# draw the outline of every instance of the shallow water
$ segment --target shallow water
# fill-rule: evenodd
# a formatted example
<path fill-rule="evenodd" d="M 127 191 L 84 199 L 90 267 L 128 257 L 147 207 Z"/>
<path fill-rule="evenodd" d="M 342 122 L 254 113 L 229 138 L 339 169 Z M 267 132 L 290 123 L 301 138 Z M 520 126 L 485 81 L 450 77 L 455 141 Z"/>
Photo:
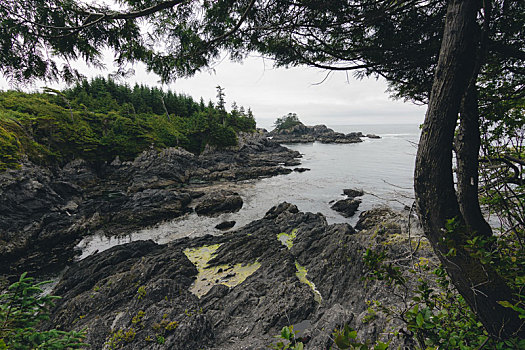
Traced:
<path fill-rule="evenodd" d="M 151 239 L 159 243 L 165 243 L 183 237 L 194 237 L 209 234 L 222 234 L 214 226 L 225 220 L 235 220 L 237 223 L 234 229 L 260 218 L 273 206 L 284 201 L 296 204 L 301 211 L 319 212 L 326 216 L 329 223 L 346 222 L 352 224 L 356 223 L 359 212 L 353 218 L 344 218 L 330 208 L 330 202 L 344 198 L 343 188 L 356 188 L 365 190 L 360 211 L 383 205 L 399 209 L 413 203 L 413 173 L 416 150 L 416 143 L 419 137 L 419 129 L 417 125 L 361 125 L 357 126 L 329 126 L 336 131 L 347 133 L 354 131 L 361 131 L 365 134 L 372 133 L 379 135 L 381 139 L 364 139 L 363 143 L 347 144 L 323 144 L 319 143 L 286 145 L 303 154 L 301 166 L 312 170 L 302 173 L 295 172 L 285 175 L 224 185 L 240 193 L 244 201 L 243 209 L 236 213 L 227 213 L 215 218 L 199 217 L 194 213 L 158 225 L 154 227 L 141 230 L 124 237 L 114 238 L 102 236 L 92 236 L 85 239 L 78 246 L 82 251 L 81 259 L 97 251 L 102 251 L 112 246 L 142 239 Z"/>

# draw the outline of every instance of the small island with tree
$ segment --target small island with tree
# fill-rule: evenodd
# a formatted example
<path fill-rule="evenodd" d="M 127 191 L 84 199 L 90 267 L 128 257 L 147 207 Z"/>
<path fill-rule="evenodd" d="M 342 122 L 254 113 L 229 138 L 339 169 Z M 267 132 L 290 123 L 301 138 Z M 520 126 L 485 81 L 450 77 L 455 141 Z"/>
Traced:
<path fill-rule="evenodd" d="M 288 114 L 277 119 L 274 124 L 274 129 L 268 134 L 275 141 L 286 144 L 287 143 L 308 143 L 317 141 L 323 143 L 335 143 L 342 144 L 363 142 L 362 137 L 364 137 L 375 139 L 381 138 L 379 136 L 372 134 L 367 134 L 365 135 L 361 132 L 353 132 L 346 134 L 336 132 L 332 129 L 324 125 L 307 126 L 302 123 L 296 113 L 288 113 Z"/>

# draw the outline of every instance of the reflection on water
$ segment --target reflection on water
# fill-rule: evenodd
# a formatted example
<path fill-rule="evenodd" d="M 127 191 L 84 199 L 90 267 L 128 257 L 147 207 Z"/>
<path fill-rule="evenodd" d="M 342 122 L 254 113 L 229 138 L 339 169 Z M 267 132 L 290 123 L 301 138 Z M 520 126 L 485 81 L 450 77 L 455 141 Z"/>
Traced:
<path fill-rule="evenodd" d="M 178 238 L 202 236 L 206 234 L 223 234 L 213 227 L 224 220 L 235 220 L 237 228 L 262 217 L 271 207 L 284 201 L 296 204 L 301 211 L 319 212 L 326 216 L 329 223 L 347 222 L 355 225 L 359 212 L 352 218 L 344 218 L 330 208 L 330 201 L 346 198 L 342 195 L 343 188 L 357 188 L 365 190 L 360 211 L 385 204 L 398 209 L 413 203 L 413 172 L 419 129 L 414 125 L 372 125 L 370 126 L 334 126 L 334 130 L 346 133 L 353 131 L 360 131 L 379 134 L 382 139 L 365 139 L 363 143 L 349 144 L 325 144 L 317 143 L 288 145 L 289 148 L 296 150 L 303 154 L 301 167 L 308 167 L 311 171 L 237 183 L 229 186 L 241 195 L 244 201 L 243 209 L 236 213 L 227 213 L 215 218 L 199 217 L 193 213 L 177 219 L 162 223 L 154 227 L 141 230 L 124 237 L 115 238 L 96 236 L 86 238 L 79 245 L 83 252 L 81 259 L 97 251 L 102 251 L 112 246 L 129 242 L 134 240 L 151 239 L 159 243 L 166 243 Z"/>

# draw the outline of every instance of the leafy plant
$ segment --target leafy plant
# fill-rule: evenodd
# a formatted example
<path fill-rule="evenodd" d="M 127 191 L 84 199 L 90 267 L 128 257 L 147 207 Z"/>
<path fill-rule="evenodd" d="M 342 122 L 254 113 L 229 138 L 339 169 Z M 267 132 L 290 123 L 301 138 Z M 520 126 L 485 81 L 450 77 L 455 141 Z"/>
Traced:
<path fill-rule="evenodd" d="M 280 335 L 275 337 L 282 340 L 271 346 L 272 349 L 279 350 L 283 350 L 287 349 L 292 350 L 303 350 L 304 344 L 296 340 L 296 334 L 299 332 L 293 330 L 293 325 L 289 326 L 284 326 L 281 331 Z"/>
<path fill-rule="evenodd" d="M 7 290 L 0 296 L 0 349 L 79 349 L 88 345 L 82 342 L 85 337 L 85 331 L 79 332 L 73 331 L 67 332 L 54 329 L 46 331 L 39 329 L 41 322 L 49 319 L 49 310 L 54 306 L 53 301 L 60 297 L 48 295 L 43 295 L 43 291 L 41 287 L 49 282 L 34 283 L 33 278 L 27 277 L 27 273 L 23 273 L 20 277 L 18 281 L 9 286 Z"/>
<path fill-rule="evenodd" d="M 136 336 L 136 332 L 134 328 L 130 328 L 128 329 L 120 329 L 115 332 L 111 333 L 105 344 L 109 349 L 116 349 L 121 348 L 124 344 L 133 342 Z"/>
<path fill-rule="evenodd" d="M 158 335 L 156 338 L 157 344 L 160 344 L 161 345 L 165 343 L 165 338 L 162 336 Z"/>
<path fill-rule="evenodd" d="M 404 271 L 398 269 L 394 270 L 383 265 L 384 255 L 368 251 L 364 259 L 374 263 L 367 263 L 367 267 L 377 270 L 371 272 L 367 278 L 392 282 L 396 289 L 404 289 L 404 293 L 393 293 L 393 295 L 413 295 L 404 302 L 405 308 L 400 308 L 375 302 L 372 308 L 374 317 L 379 311 L 388 317 L 402 320 L 405 324 L 406 330 L 402 333 L 416 341 L 419 345 L 418 349 L 477 349 L 485 346 L 495 349 L 525 349 L 525 340 L 513 338 L 502 341 L 491 338 L 480 322 L 462 297 L 451 284 L 444 268 L 440 266 L 432 271 L 423 261 L 418 267 Z M 498 263 L 501 269 L 505 264 L 487 252 L 486 247 L 488 243 L 480 238 L 469 240 L 468 250 L 472 255 L 483 257 L 488 262 Z M 512 304 L 506 301 L 500 301 L 501 305 L 511 308 L 520 314 L 520 318 L 525 318 L 525 311 L 523 307 L 524 296 L 520 295 L 520 303 Z M 408 274 L 418 283 L 415 288 L 403 284 L 395 283 L 399 278 L 399 273 Z M 522 265 L 517 259 L 509 259 L 510 264 L 505 265 L 511 271 L 516 271 L 516 264 Z M 525 280 L 518 277 L 518 281 L 524 282 Z M 516 290 L 522 290 L 523 284 Z"/>
<path fill-rule="evenodd" d="M 139 286 L 137 290 L 137 299 L 141 300 L 141 299 L 145 297 L 147 293 L 146 290 L 145 286 Z"/>
<path fill-rule="evenodd" d="M 379 341 L 372 347 L 369 342 L 362 343 L 357 341 L 357 332 L 351 328 L 347 324 L 341 329 L 336 329 L 333 334 L 334 342 L 338 349 L 345 350 L 349 349 L 362 350 L 367 350 L 371 349 L 376 350 L 385 350 L 388 348 L 388 344 Z"/>

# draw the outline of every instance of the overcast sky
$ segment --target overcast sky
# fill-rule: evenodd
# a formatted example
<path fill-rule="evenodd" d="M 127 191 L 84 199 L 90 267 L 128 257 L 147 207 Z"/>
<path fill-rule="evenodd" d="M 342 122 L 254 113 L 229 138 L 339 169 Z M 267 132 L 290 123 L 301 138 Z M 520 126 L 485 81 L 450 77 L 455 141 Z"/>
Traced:
<path fill-rule="evenodd" d="M 198 101 L 201 96 L 206 100 L 216 100 L 216 86 L 220 84 L 225 90 L 227 107 L 235 100 L 239 106 L 251 107 L 259 126 L 269 128 L 275 119 L 290 112 L 297 113 L 300 119 L 306 124 L 348 125 L 367 124 L 422 124 L 426 108 L 407 102 L 392 100 L 386 90 L 388 85 L 382 80 L 371 79 L 357 80 L 343 72 L 334 72 L 323 82 L 328 72 L 317 69 L 303 67 L 273 69 L 271 61 L 253 56 L 240 63 L 234 63 L 225 59 L 215 67 L 213 72 L 202 72 L 190 78 L 179 80 L 163 87 L 179 92 L 187 93 Z M 136 74 L 124 81 L 130 84 L 141 83 L 151 86 L 159 85 L 157 76 L 147 73 L 141 65 L 135 67 Z M 111 60 L 107 59 L 107 71 L 101 71 L 79 65 L 81 72 L 87 76 L 106 75 L 113 70 Z M 5 89 L 9 88 L 7 82 L 1 77 L 0 88 Z M 33 88 L 40 88 L 45 83 L 37 83 Z"/>

